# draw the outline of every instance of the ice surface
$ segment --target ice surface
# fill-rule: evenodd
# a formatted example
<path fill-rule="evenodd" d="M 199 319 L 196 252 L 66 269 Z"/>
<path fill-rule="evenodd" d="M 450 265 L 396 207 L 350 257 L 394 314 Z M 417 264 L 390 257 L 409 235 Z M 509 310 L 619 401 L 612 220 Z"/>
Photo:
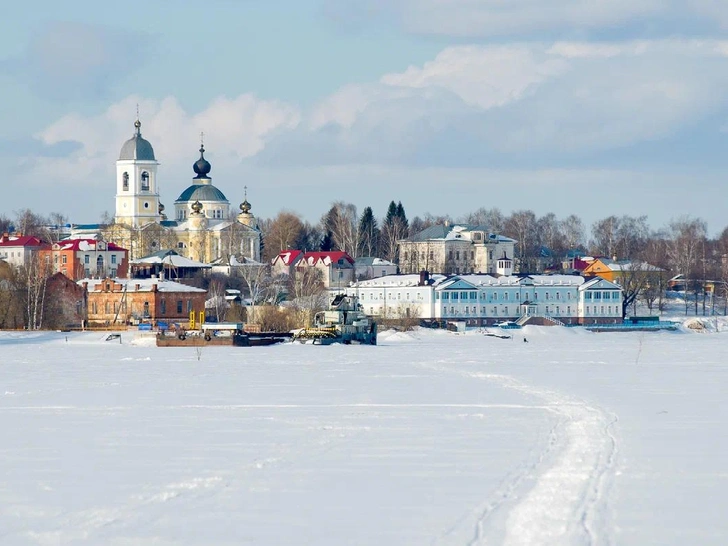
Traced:
<path fill-rule="evenodd" d="M 424 330 L 411 333 L 381 332 L 378 346 L 317 346 L 288 344 L 266 347 L 157 348 L 151 339 L 123 332 L 121 344 L 98 333 L 0 333 L 0 545 L 242 545 L 389 545 L 684 544 L 724 545 L 728 536 L 728 484 L 725 394 L 728 386 L 728 337 L 717 321 L 703 333 L 595 333 L 557 327 L 525 327 L 507 341 L 475 331 L 462 334 Z"/>

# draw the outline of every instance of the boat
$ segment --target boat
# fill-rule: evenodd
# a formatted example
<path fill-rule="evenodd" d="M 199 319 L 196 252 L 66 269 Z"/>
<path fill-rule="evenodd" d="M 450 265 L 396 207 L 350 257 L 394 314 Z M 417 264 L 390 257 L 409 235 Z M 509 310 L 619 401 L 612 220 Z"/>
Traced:
<path fill-rule="evenodd" d="M 333 299 L 328 310 L 317 313 L 314 318 L 314 325 L 297 331 L 292 338 L 295 342 L 322 345 L 328 345 L 337 343 L 346 344 L 359 344 L 376 345 L 377 331 L 377 326 L 372 317 L 364 313 L 358 297 L 345 294 L 338 294 Z"/>

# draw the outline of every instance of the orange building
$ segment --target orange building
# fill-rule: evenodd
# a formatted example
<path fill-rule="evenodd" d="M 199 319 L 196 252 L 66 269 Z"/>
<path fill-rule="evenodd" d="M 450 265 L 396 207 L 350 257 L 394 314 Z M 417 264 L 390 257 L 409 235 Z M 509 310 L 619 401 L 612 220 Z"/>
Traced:
<path fill-rule="evenodd" d="M 75 281 L 85 278 L 92 278 L 117 277 L 124 278 L 128 276 L 128 251 L 114 243 L 90 239 L 70 239 L 57 242 L 46 248 L 39 251 L 42 261 L 55 272 L 60 272 Z"/>
<path fill-rule="evenodd" d="M 85 289 L 87 293 L 88 320 L 90 324 L 121 325 L 149 322 L 155 325 L 158 320 L 189 324 L 191 314 L 197 323 L 204 321 L 204 314 L 207 291 L 172 281 L 156 279 L 120 279 L 106 278 L 94 281 L 85 280 L 79 282 Z"/>
<path fill-rule="evenodd" d="M 636 275 L 641 276 L 652 276 L 656 274 L 661 275 L 665 270 L 644 262 L 625 260 L 616 260 L 605 258 L 594 258 L 582 272 L 583 276 L 597 276 L 611 282 L 622 283 L 625 277 L 629 278 Z"/>

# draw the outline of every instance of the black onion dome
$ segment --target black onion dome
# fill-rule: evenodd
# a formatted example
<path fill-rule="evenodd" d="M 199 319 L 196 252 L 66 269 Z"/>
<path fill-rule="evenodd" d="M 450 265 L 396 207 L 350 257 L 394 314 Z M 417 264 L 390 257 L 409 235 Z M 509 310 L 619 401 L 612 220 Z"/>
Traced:
<path fill-rule="evenodd" d="M 194 172 L 197 174 L 196 179 L 205 179 L 210 177 L 208 175 L 211 170 L 211 165 L 204 157 L 204 146 L 201 146 L 199 150 L 200 152 L 200 158 L 194 163 L 193 168 Z"/>

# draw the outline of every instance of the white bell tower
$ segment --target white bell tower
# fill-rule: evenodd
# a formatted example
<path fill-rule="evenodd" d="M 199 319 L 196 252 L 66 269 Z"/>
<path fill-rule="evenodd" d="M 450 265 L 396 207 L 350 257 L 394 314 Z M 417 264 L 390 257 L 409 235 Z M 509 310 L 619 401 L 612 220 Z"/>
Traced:
<path fill-rule="evenodd" d="M 141 122 L 137 119 L 134 124 L 135 128 L 135 134 L 123 144 L 116 166 L 117 176 L 115 221 L 137 228 L 152 222 L 158 222 L 162 219 L 157 179 L 157 169 L 159 164 L 156 160 L 151 144 L 141 136 Z"/>

